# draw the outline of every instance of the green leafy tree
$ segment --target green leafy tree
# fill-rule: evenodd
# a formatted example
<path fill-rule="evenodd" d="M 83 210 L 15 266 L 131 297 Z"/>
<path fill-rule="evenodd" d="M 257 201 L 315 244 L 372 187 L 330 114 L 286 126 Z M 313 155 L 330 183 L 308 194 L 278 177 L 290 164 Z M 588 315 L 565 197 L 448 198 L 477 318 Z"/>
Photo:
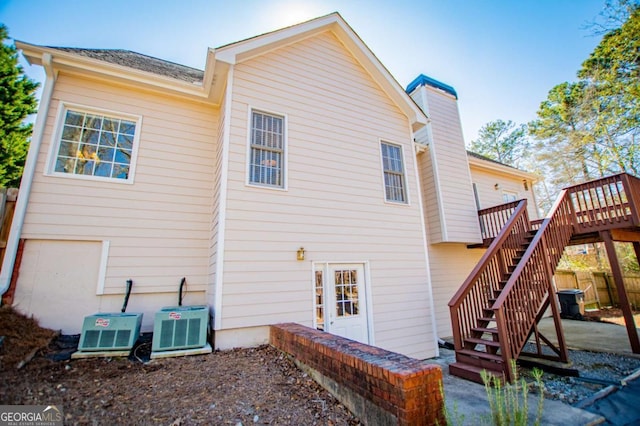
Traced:
<path fill-rule="evenodd" d="M 502 163 L 516 167 L 521 166 L 523 161 L 527 155 L 528 151 L 527 129 L 526 125 L 517 125 L 510 120 L 506 121 L 499 119 L 484 125 L 479 132 L 478 139 L 472 141 L 469 148 L 472 151 Z"/>
<path fill-rule="evenodd" d="M 538 119 L 529 123 L 529 133 L 537 139 L 536 148 L 537 160 L 541 164 L 550 185 L 557 187 L 567 186 L 574 183 L 591 179 L 595 175 L 592 164 L 593 140 L 589 125 L 592 120 L 584 106 L 584 102 L 586 95 L 586 84 L 582 82 L 574 83 L 565 82 L 556 86 L 549 91 L 547 100 L 542 102 L 537 113 Z"/>
<path fill-rule="evenodd" d="M 550 90 L 547 99 L 541 103 L 536 119 L 529 124 L 529 132 L 535 139 L 537 167 L 545 177 L 552 199 L 562 187 L 619 172 L 627 172 L 638 175 L 640 171 L 640 9 L 638 0 L 607 1 L 604 15 L 605 23 L 597 26 L 604 34 L 602 40 L 583 64 L 578 73 L 578 81 L 559 84 Z"/>
<path fill-rule="evenodd" d="M 618 15 L 623 14 L 628 16 L 619 28 L 615 28 L 606 33 L 602 40 L 582 66 L 578 76 L 589 84 L 587 104 L 595 117 L 593 125 L 593 133 L 599 144 L 605 160 L 604 168 L 613 172 L 624 171 L 636 174 L 640 173 L 640 7 L 635 3 L 624 1 L 622 12 L 618 10 Z"/>
<path fill-rule="evenodd" d="M 24 123 L 25 118 L 30 114 L 35 113 L 37 102 L 34 94 L 38 84 L 25 76 L 22 69 L 18 64 L 18 56 L 15 46 L 6 44 L 8 36 L 8 29 L 0 23 L 0 38 L 2 42 L 0 46 L 0 187 L 17 187 L 20 181 L 28 149 L 29 139 L 33 125 Z"/>

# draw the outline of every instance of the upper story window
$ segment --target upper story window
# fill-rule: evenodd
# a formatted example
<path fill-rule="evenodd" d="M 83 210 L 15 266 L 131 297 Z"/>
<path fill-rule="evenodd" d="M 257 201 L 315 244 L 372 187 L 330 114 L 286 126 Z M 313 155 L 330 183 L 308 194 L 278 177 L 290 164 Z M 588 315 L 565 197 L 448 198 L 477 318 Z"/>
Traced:
<path fill-rule="evenodd" d="M 252 111 L 251 116 L 249 174 L 249 183 L 279 188 L 285 188 L 284 180 L 285 143 L 284 117 L 256 111 Z"/>
<path fill-rule="evenodd" d="M 134 156 L 137 149 L 137 137 L 140 125 L 140 117 L 120 116 L 73 108 L 69 107 L 64 110 L 52 172 L 118 181 L 131 181 Z"/>
<path fill-rule="evenodd" d="M 518 193 L 516 192 L 504 190 L 502 194 L 504 204 L 505 203 L 507 203 L 515 201 L 518 199 Z"/>
<path fill-rule="evenodd" d="M 381 152 L 384 176 L 385 194 L 386 201 L 405 203 L 407 202 L 404 168 L 402 150 L 400 146 L 387 143 L 381 141 Z"/>

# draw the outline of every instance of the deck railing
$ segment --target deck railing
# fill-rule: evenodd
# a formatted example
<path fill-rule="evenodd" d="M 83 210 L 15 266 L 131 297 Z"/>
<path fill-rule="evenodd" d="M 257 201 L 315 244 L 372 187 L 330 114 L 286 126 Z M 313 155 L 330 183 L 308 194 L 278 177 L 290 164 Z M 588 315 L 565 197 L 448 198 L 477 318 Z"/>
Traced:
<path fill-rule="evenodd" d="M 483 241 L 487 241 L 496 237 L 504 227 L 513 214 L 519 203 L 519 201 L 512 202 L 484 209 L 478 211 L 481 232 Z"/>
<path fill-rule="evenodd" d="M 572 235 L 575 221 L 571 203 L 569 199 L 567 190 L 563 190 L 548 216 L 544 219 L 539 229 L 507 283 L 502 292 L 493 305 L 493 309 L 497 324 L 502 359 L 505 365 L 509 365 L 511 359 L 517 358 L 528 338 L 540 311 L 548 301 L 549 296 L 553 294 L 553 274 L 562 254 Z M 504 369 L 508 379 L 512 380 L 509 369 Z"/>
<path fill-rule="evenodd" d="M 473 343 L 484 330 L 478 327 L 478 319 L 484 317 L 486 322 L 487 309 L 492 310 L 497 326 L 503 370 L 507 380 L 512 381 L 510 361 L 518 357 L 536 322 L 552 300 L 554 294 L 553 275 L 566 246 L 574 234 L 591 233 L 608 229 L 640 226 L 640 179 L 627 174 L 620 174 L 566 188 L 560 194 L 556 202 L 545 219 L 529 222 L 525 200 L 481 210 L 479 214 L 483 240 L 491 243 L 478 264 L 449 303 L 452 320 L 455 350 L 473 349 L 476 344 L 470 343 L 467 348 L 465 341 L 470 338 Z M 533 235 L 530 231 L 536 232 L 528 246 L 525 237 Z M 515 269 L 509 274 L 509 265 L 516 264 Z M 527 247 L 523 255 L 522 248 Z"/>
<path fill-rule="evenodd" d="M 527 211 L 527 204 L 526 200 L 517 201 L 514 208 L 508 205 L 501 206 L 512 212 L 505 222 L 502 230 L 493 241 L 477 265 L 464 283 L 449 303 L 453 327 L 454 343 L 456 350 L 463 349 L 465 338 L 474 337 L 474 332 L 471 328 L 477 327 L 476 322 L 478 318 L 483 316 L 483 309 L 490 307 L 490 300 L 500 290 L 499 284 L 507 272 L 508 261 L 516 256 L 516 251 L 523 245 L 530 226 Z M 492 226 L 496 226 L 502 216 L 495 211 L 486 216 L 499 219 L 485 221 Z"/>
<path fill-rule="evenodd" d="M 640 203 L 640 179 L 627 174 L 618 174 L 567 188 L 574 209 L 576 220 L 576 233 L 586 233 L 621 227 L 640 226 L 640 219 L 637 207 Z"/>

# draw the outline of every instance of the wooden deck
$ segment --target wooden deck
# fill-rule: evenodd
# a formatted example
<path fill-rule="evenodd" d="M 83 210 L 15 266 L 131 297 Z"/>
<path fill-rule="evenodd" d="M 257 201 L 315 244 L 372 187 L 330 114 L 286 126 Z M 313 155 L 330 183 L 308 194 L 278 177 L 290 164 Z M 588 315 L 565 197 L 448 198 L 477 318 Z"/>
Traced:
<path fill-rule="evenodd" d="M 512 381 L 510 363 L 521 355 L 526 342 L 533 336 L 536 343 L 536 353 L 526 355 L 568 362 L 568 354 L 560 322 L 559 309 L 552 277 L 566 246 L 587 241 L 604 241 L 607 248 L 615 277 L 618 266 L 612 241 L 631 241 L 640 257 L 640 179 L 627 174 L 619 174 L 563 189 L 546 219 L 530 221 L 527 214 L 526 199 L 478 211 L 484 246 L 488 248 L 478 264 L 449 303 L 451 314 L 457 362 L 450 366 L 451 373 L 476 381 L 481 381 L 479 371 L 483 369 Z M 556 345 L 538 331 L 537 324 L 550 306 L 556 325 Z M 635 352 L 640 353 L 640 343 L 634 327 L 632 332 L 628 326 L 630 342 Z M 542 354 L 542 342 L 556 353 L 552 356 Z M 618 290 L 624 292 L 623 284 Z"/>

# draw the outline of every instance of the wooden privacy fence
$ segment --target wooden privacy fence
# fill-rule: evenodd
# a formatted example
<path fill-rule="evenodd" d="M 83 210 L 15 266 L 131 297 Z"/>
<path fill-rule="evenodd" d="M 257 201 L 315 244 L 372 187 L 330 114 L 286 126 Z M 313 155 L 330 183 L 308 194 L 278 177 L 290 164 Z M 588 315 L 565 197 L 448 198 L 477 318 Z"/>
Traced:
<path fill-rule="evenodd" d="M 557 270 L 554 279 L 558 290 L 569 289 L 579 289 L 583 291 L 585 296 L 585 306 L 592 307 L 619 306 L 619 302 L 618 293 L 611 273 L 607 272 L 573 271 Z M 640 309 L 640 275 L 636 274 L 629 274 L 624 277 L 624 283 L 628 296 L 630 304 L 636 309 Z"/>
<path fill-rule="evenodd" d="M 0 265 L 2 264 L 4 257 L 8 238 L 14 213 L 16 200 L 19 191 L 15 188 L 0 188 Z"/>

